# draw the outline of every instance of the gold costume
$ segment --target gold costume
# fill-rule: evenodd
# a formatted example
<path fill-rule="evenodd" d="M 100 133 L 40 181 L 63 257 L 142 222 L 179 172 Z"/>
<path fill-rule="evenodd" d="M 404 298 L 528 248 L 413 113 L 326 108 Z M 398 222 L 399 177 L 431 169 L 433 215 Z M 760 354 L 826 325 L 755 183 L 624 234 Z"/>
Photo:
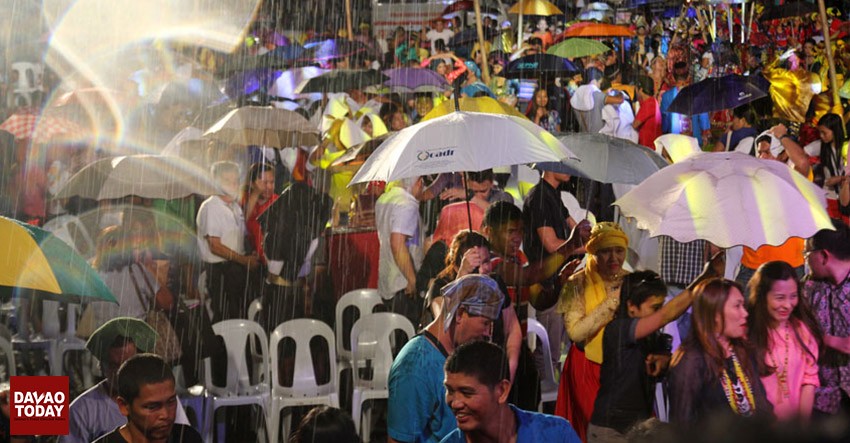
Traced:
<path fill-rule="evenodd" d="M 769 92 L 774 105 L 774 117 L 800 123 L 805 123 L 805 116 L 812 98 L 822 90 L 822 83 L 819 75 L 800 69 L 794 71 L 778 67 L 778 58 L 764 68 L 763 75 L 771 84 Z"/>

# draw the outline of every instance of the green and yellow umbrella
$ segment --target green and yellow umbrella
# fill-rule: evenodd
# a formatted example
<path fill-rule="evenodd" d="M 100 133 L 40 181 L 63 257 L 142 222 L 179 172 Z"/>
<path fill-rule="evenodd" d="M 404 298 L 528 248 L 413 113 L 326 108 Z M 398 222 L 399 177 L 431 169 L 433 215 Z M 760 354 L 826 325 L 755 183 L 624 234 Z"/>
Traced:
<path fill-rule="evenodd" d="M 92 301 L 118 302 L 91 265 L 62 240 L 42 229 L 8 218 L 0 217 L 0 292 L 15 288 L 30 289 L 37 291 L 48 299 L 71 302 Z"/>
<path fill-rule="evenodd" d="M 570 38 L 550 47 L 546 52 L 548 54 L 570 59 L 602 54 L 612 50 L 606 45 L 600 41 L 584 38 Z"/>

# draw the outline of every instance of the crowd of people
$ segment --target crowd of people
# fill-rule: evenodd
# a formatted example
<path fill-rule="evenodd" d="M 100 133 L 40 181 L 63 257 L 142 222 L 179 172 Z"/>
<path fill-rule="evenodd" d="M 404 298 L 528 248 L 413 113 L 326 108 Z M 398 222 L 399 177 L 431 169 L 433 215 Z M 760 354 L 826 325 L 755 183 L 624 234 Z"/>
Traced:
<path fill-rule="evenodd" d="M 44 227 L 63 217 L 94 213 L 92 263 L 119 303 L 91 302 L 79 312 L 69 310 L 76 332 L 100 364 L 103 380 L 79 395 L 70 407 L 71 433 L 61 441 L 200 441 L 178 401 L 170 365 L 180 365 L 187 386 L 201 382 L 200 360 L 210 358 L 214 383 L 223 385 L 227 369 L 224 341 L 212 332 L 211 324 L 230 319 L 255 319 L 269 336 L 284 321 L 309 317 L 336 327 L 335 306 L 342 293 L 333 283 L 357 263 L 331 267 L 331 237 L 337 233 L 374 232 L 380 310 L 406 317 L 418 333 L 401 341 L 389 373 L 385 430 L 388 442 L 519 441 L 609 442 L 674 440 L 719 418 L 749 428 L 771 429 L 791 423 L 823 441 L 850 436 L 850 226 L 850 167 L 847 160 L 848 95 L 834 104 L 825 50 L 831 44 L 840 85 L 850 69 L 850 46 L 844 44 L 848 29 L 836 8 L 828 9 L 829 35 L 824 35 L 818 14 L 767 21 L 739 20 L 737 7 L 723 7 L 714 27 L 686 5 L 669 16 L 649 8 L 634 10 L 626 26 L 635 37 L 602 40 L 608 50 L 570 60 L 575 72 L 518 78 L 507 70 L 512 60 L 541 53 L 563 40 L 564 22 L 535 16 L 517 44 L 510 26 L 487 17 L 483 23 L 486 42 L 454 38 L 466 32 L 461 20 L 434 19 L 378 39 L 364 22 L 346 53 L 310 61 L 319 67 L 334 70 L 407 68 L 433 70 L 450 85 L 444 92 L 396 93 L 362 83 L 316 97 L 280 98 L 265 84 L 248 92 L 236 75 L 208 88 L 177 80 L 163 89 L 160 100 L 127 118 L 127 133 L 209 170 L 218 193 L 166 201 L 135 196 L 107 201 L 55 197 L 75 172 L 110 150 L 94 146 L 29 145 L 6 136 L 0 185 L 1 214 Z M 689 135 L 703 151 L 740 153 L 783 164 L 824 189 L 834 228 L 776 246 L 744 247 L 739 260 L 704 239 L 684 244 L 666 236 L 652 242 L 610 208 L 621 188 L 547 170 L 530 179 L 515 168 L 450 173 L 348 187 L 349 181 L 382 136 L 412 127 L 452 96 L 495 100 L 548 131 L 599 133 L 640 144 L 672 162 L 677 157 L 655 141 L 665 134 Z M 225 93 L 232 106 L 267 104 L 296 110 L 322 132 L 319 146 L 280 148 L 231 146 L 186 136 L 189 127 L 202 134 Z M 768 96 L 732 109 L 691 116 L 667 109 L 682 89 L 729 73 L 749 76 Z M 347 413 L 324 405 L 305 414 L 291 441 L 357 441 L 355 426 Z M 312 31 L 286 37 L 267 20 L 253 27 L 240 61 L 264 56 L 299 39 L 306 44 L 349 37 Z M 19 304 L 16 335 L 24 339 L 48 329 L 48 303 L 34 297 Z M 228 438 L 256 439 L 259 417 L 241 412 L 226 414 Z M 145 322 L 152 310 L 166 314 L 180 349 L 159 350 L 157 334 Z M 551 365 L 559 378 L 555 405 L 542 403 L 541 379 Z M 178 220 L 190 237 L 188 246 L 163 233 L 165 219 Z M 528 321 L 540 322 L 547 334 L 550 353 L 527 337 Z M 283 346 L 280 373 L 292 385 L 294 348 Z M 842 416 L 837 437 L 811 426 Z M 229 58 L 205 50 L 192 53 L 213 66 Z M 361 150 L 345 164 L 337 160 L 357 147 Z M 327 367 L 315 362 L 319 378 Z"/>

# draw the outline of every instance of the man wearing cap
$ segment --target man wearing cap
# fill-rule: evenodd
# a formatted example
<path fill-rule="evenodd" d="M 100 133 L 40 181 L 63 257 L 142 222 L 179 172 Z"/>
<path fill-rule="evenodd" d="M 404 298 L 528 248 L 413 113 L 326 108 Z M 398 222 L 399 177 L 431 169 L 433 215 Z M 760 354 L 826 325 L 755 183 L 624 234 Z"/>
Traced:
<path fill-rule="evenodd" d="M 441 291 L 445 301 L 440 315 L 419 334 L 410 340 L 402 349 L 394 361 L 389 374 L 388 383 L 389 391 L 387 424 L 388 442 L 438 442 L 456 427 L 456 421 L 450 407 L 446 404 L 442 369 L 447 357 L 458 346 L 464 343 L 490 338 L 494 321 L 498 319 L 504 297 L 496 281 L 485 275 L 469 274 L 448 285 Z"/>
<path fill-rule="evenodd" d="M 101 371 L 105 379 L 80 395 L 71 404 L 69 410 L 69 435 L 59 437 L 60 443 L 88 443 L 126 423 L 126 417 L 122 414 L 116 401 L 117 391 L 117 373 L 120 366 L 132 356 L 153 349 L 157 338 L 156 332 L 142 320 L 126 317 L 118 317 L 106 323 L 94 332 L 86 343 L 86 347 L 99 362 Z M 188 419 L 181 405 L 178 405 L 175 423 L 189 425 Z"/>

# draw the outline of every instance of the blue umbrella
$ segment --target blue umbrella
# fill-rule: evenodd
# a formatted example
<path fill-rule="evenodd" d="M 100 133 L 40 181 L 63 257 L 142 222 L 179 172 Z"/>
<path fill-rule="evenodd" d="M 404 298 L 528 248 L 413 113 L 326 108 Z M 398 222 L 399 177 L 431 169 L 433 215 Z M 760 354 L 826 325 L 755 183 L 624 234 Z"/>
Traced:
<path fill-rule="evenodd" d="M 713 112 L 726 109 L 731 109 L 751 102 L 767 96 L 766 92 L 759 88 L 751 78 L 733 74 L 721 77 L 709 78 L 684 88 L 679 93 L 669 106 L 668 111 L 681 114 L 692 115 Z"/>

